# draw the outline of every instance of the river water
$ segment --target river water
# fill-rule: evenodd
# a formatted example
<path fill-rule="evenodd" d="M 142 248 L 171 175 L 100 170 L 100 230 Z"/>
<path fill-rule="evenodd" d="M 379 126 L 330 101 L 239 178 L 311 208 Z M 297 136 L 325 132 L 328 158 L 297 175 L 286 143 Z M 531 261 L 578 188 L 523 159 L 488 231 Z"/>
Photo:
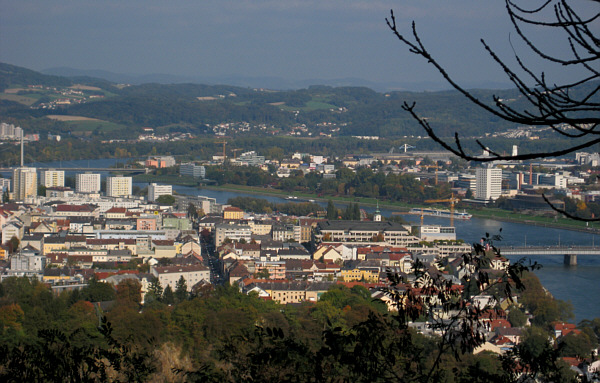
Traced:
<path fill-rule="evenodd" d="M 578 255 L 578 266 L 571 267 L 563 266 L 563 256 L 538 256 L 530 257 L 532 262 L 537 262 L 544 266 L 536 274 L 544 286 L 557 298 L 573 304 L 576 323 L 582 320 L 600 317 L 600 256 L 586 256 Z M 498 221 L 493 219 L 473 218 L 469 220 L 455 220 L 457 237 L 471 243 L 477 243 L 486 233 L 501 234 L 502 240 L 495 243 L 500 249 L 504 246 L 554 246 L 559 245 L 600 246 L 600 236 L 595 234 Z M 174 185 L 174 190 L 180 194 L 199 195 L 215 198 L 218 203 L 227 203 L 228 199 L 239 196 L 263 198 L 275 203 L 290 202 L 282 198 L 267 196 L 259 196 L 236 192 L 201 189 Z M 104 159 L 100 160 L 83 160 L 32 165 L 42 167 L 108 167 L 118 162 L 123 162 L 127 160 Z M 424 224 L 441 225 L 449 225 L 449 219 L 425 216 Z M 421 217 L 407 214 L 403 216 L 406 220 L 418 225 Z M 381 209 L 382 216 L 391 216 L 392 210 Z M 374 207 L 363 207 L 368 212 L 374 212 Z M 148 184 L 138 183 L 137 185 L 143 188 Z M 66 175 L 73 175 L 67 171 Z"/>

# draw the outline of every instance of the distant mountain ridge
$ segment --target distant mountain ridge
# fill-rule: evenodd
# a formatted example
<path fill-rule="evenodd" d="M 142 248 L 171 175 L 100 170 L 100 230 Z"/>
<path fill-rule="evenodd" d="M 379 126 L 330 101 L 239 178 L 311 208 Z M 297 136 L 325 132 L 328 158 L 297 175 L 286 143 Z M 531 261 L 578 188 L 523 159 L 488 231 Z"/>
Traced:
<path fill-rule="evenodd" d="M 43 74 L 67 77 L 90 77 L 102 79 L 116 83 L 125 83 L 135 85 L 150 83 L 168 84 L 187 83 L 214 85 L 231 85 L 241 87 L 274 89 L 275 90 L 294 90 L 306 88 L 312 85 L 323 85 L 335 87 L 367 87 L 379 92 L 400 91 L 436 91 L 449 90 L 450 88 L 447 83 L 425 82 L 409 82 L 403 83 L 390 81 L 385 83 L 366 80 L 358 78 L 317 79 L 290 80 L 277 77 L 253 77 L 233 75 L 228 76 L 210 77 L 175 75 L 157 73 L 141 75 L 118 73 L 102 70 L 85 70 L 67 67 L 56 67 L 42 70 Z M 464 84 L 467 88 L 490 89 L 507 89 L 512 87 L 510 83 L 487 82 L 481 83 Z"/>

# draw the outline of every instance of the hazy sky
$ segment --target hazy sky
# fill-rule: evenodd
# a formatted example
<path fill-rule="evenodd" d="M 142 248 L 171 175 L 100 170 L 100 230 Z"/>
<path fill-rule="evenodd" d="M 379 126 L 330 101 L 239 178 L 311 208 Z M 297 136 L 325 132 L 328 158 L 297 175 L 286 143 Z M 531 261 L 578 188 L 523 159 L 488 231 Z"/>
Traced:
<path fill-rule="evenodd" d="M 484 38 L 504 57 L 512 56 L 509 40 L 509 22 L 502 1 L 463 0 L 443 1 L 413 0 L 393 1 L 375 0 L 112 0 L 0 0 L 0 61 L 37 70 L 62 66 L 84 69 L 101 69 L 119 73 L 138 74 L 160 73 L 209 77 L 231 75 L 259 77 L 272 76 L 295 80 L 355 77 L 373 81 L 396 81 L 400 82 L 441 81 L 440 76 L 421 59 L 411 54 L 395 38 L 384 23 L 393 8 L 402 30 L 409 34 L 411 21 L 415 20 L 423 41 L 433 55 L 439 59 L 458 80 L 476 82 L 491 81 L 506 82 L 504 75 L 485 53 L 478 39 Z M 587 0 L 575 0 L 592 11 L 597 5 Z M 514 44 L 516 51 L 526 50 L 521 45 Z"/>

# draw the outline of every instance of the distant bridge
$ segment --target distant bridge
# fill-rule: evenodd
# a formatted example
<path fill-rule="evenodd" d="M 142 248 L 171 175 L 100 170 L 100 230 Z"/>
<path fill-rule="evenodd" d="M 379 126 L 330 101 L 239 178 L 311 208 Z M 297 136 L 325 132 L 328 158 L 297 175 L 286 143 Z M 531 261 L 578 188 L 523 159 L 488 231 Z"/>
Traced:
<path fill-rule="evenodd" d="M 36 167 L 36 169 L 41 171 L 50 170 L 58 170 L 80 172 L 108 172 L 131 173 L 147 173 L 148 169 L 146 168 L 103 168 L 81 167 Z M 0 168 L 0 172 L 11 172 L 17 167 L 12 167 L 10 168 Z"/>
<path fill-rule="evenodd" d="M 552 255 L 560 255 L 564 256 L 564 263 L 570 265 L 577 265 L 577 255 L 600 255 L 600 246 L 516 246 L 514 247 L 501 247 L 501 254 L 508 256 L 512 255 L 517 256 Z"/>

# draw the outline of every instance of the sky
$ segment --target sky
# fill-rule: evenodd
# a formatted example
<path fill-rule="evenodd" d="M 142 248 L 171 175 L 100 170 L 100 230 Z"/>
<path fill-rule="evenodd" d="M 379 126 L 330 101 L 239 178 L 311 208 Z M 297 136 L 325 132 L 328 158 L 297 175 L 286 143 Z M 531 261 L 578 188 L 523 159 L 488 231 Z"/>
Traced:
<path fill-rule="evenodd" d="M 439 74 L 421 58 L 414 55 L 394 37 L 384 21 L 393 8 L 401 33 L 410 34 L 413 20 L 424 44 L 458 81 L 474 84 L 488 82 L 508 83 L 504 74 L 485 52 L 479 40 L 483 37 L 503 58 L 511 59 L 514 50 L 522 55 L 527 49 L 517 43 L 502 1 L 460 0 L 447 1 L 413 0 L 395 1 L 379 0 L 103 0 L 0 0 L 0 61 L 36 70 L 63 67 L 139 75 L 156 73 L 205 77 L 234 76 L 259 77 L 279 77 L 291 80 L 357 78 L 369 81 L 410 84 L 421 82 L 444 83 Z M 588 0 L 574 0 L 586 9 L 593 12 L 595 4 Z M 538 34 L 543 45 L 553 40 L 547 36 Z"/>

